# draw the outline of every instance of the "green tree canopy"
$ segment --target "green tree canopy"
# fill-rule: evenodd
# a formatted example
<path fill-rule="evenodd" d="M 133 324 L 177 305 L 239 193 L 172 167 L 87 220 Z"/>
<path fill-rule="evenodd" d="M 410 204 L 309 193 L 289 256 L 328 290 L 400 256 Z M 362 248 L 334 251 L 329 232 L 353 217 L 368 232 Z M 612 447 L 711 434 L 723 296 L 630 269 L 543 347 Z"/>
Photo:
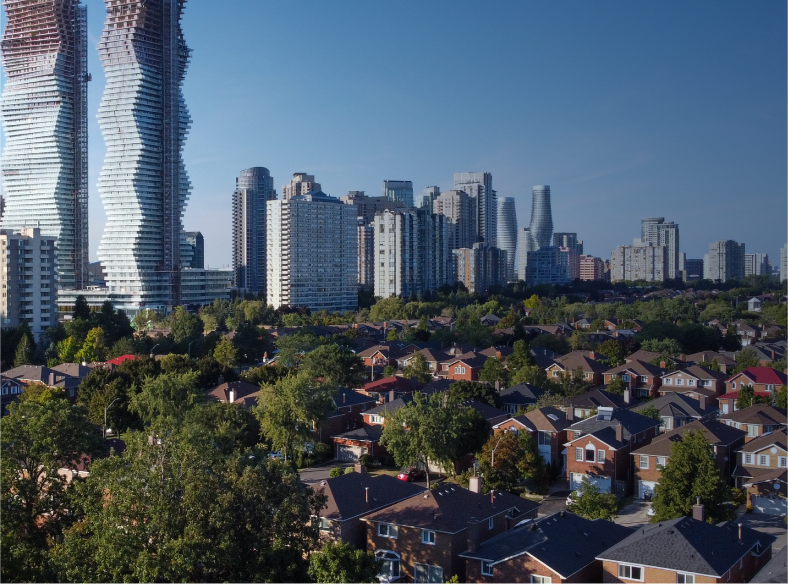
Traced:
<path fill-rule="evenodd" d="M 610 392 L 616 394 L 623 395 L 625 390 L 628 388 L 624 382 L 620 375 L 615 375 L 617 376 L 612 377 L 610 382 L 605 389 Z"/>
<path fill-rule="evenodd" d="M 237 352 L 231 341 L 223 337 L 216 347 L 213 353 L 214 358 L 223 368 L 231 368 L 237 365 L 238 359 Z"/>
<path fill-rule="evenodd" d="M 543 458 L 538 451 L 538 447 L 531 436 L 526 432 L 515 433 L 509 432 L 493 435 L 484 445 L 478 458 L 480 472 L 487 490 L 496 489 L 510 491 L 524 479 L 530 479 L 535 483 L 538 490 L 542 490 L 547 486 L 548 478 Z"/>
<path fill-rule="evenodd" d="M 736 374 L 750 367 L 756 367 L 760 365 L 760 362 L 757 354 L 753 348 L 743 348 L 736 356 L 736 367 L 731 374 Z"/>
<path fill-rule="evenodd" d="M 207 400 L 206 396 L 198 384 L 198 374 L 194 372 L 183 374 L 162 374 L 154 378 L 148 378 L 143 384 L 140 392 L 133 395 L 130 402 L 129 410 L 139 416 L 145 424 L 160 422 L 166 427 L 183 419 L 187 411 L 196 405 Z"/>
<path fill-rule="evenodd" d="M 605 357 L 605 360 L 609 367 L 614 368 L 624 363 L 624 358 L 625 354 L 622 345 L 616 340 L 611 339 L 602 343 L 596 350 L 596 352 Z"/>
<path fill-rule="evenodd" d="M 300 369 L 305 372 L 313 378 L 321 378 L 330 384 L 352 388 L 360 387 L 364 384 L 366 376 L 363 360 L 351 351 L 332 343 L 319 346 L 305 355 Z"/>
<path fill-rule="evenodd" d="M 172 338 L 178 347 L 180 353 L 187 353 L 189 343 L 201 337 L 203 332 L 204 326 L 199 317 L 190 313 L 183 306 L 178 306 L 169 317 L 169 325 L 171 329 Z"/>
<path fill-rule="evenodd" d="M 533 356 L 530 352 L 529 347 L 523 339 L 517 340 L 513 343 L 513 352 L 507 359 L 507 367 L 511 373 L 515 373 L 525 367 L 535 366 L 535 361 Z"/>
<path fill-rule="evenodd" d="M 358 583 L 375 582 L 380 569 L 380 563 L 373 554 L 362 550 L 358 550 L 341 541 L 337 542 L 328 541 L 320 552 L 313 552 L 310 557 L 310 563 L 308 572 L 313 582 L 324 583 Z"/>
<path fill-rule="evenodd" d="M 500 359 L 492 357 L 486 360 L 478 376 L 480 381 L 488 382 L 494 385 L 497 381 L 502 389 L 509 385 L 509 373 Z"/>
<path fill-rule="evenodd" d="M 80 362 L 85 362 L 89 363 L 94 362 L 104 361 L 105 357 L 104 330 L 100 327 L 94 327 L 89 331 L 81 348 L 75 355 L 76 359 Z"/>
<path fill-rule="evenodd" d="M 489 383 L 464 380 L 460 380 L 450 384 L 448 394 L 450 399 L 458 403 L 468 400 L 473 400 L 496 407 L 500 407 L 499 397 L 496 391 Z"/>
<path fill-rule="evenodd" d="M 428 364 L 425 357 L 422 353 L 418 352 L 413 354 L 403 372 L 403 376 L 409 379 L 415 377 L 422 383 L 427 383 L 432 380 L 432 376 L 430 372 Z"/>
<path fill-rule="evenodd" d="M 572 504 L 568 505 L 568 510 L 587 519 L 603 519 L 611 522 L 618 514 L 618 503 L 615 493 L 602 493 L 596 485 L 590 482 L 588 478 L 584 477 L 579 488 L 572 497 Z"/>

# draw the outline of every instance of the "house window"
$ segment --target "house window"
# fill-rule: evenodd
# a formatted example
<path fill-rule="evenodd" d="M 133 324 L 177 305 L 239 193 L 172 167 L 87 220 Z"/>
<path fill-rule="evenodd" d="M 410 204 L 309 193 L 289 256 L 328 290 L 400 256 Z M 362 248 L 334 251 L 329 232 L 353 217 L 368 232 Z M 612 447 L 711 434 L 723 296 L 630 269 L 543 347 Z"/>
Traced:
<path fill-rule="evenodd" d="M 694 574 L 692 574 L 677 572 L 677 583 L 682 584 L 694 584 L 695 580 L 694 579 Z"/>
<path fill-rule="evenodd" d="M 779 457 L 779 468 L 788 468 L 788 457 Z"/>
<path fill-rule="evenodd" d="M 415 583 L 444 583 L 443 574 L 443 567 L 417 563 L 415 565 Z"/>
<path fill-rule="evenodd" d="M 466 372 L 466 368 L 461 366 L 457 366 L 459 367 L 455 367 L 455 374 L 465 374 Z"/>
<path fill-rule="evenodd" d="M 672 379 L 670 378 L 665 378 L 664 380 L 664 384 L 667 385 L 672 385 Z"/>
<path fill-rule="evenodd" d="M 758 464 L 761 466 L 769 466 L 770 462 L 770 456 L 766 455 L 759 455 L 758 458 Z"/>
<path fill-rule="evenodd" d="M 584 456 L 583 453 L 583 449 L 578 447 L 578 448 L 574 449 L 576 450 L 576 461 L 583 461 Z"/>
<path fill-rule="evenodd" d="M 667 462 L 667 458 L 665 457 L 657 457 L 657 466 L 660 467 L 664 468 L 666 466 Z"/>
<path fill-rule="evenodd" d="M 378 536 L 395 539 L 397 538 L 397 527 L 398 526 L 384 523 L 378 523 Z"/>
<path fill-rule="evenodd" d="M 544 431 L 538 431 L 538 445 L 551 445 L 551 433 Z"/>
<path fill-rule="evenodd" d="M 400 577 L 400 555 L 394 551 L 386 550 L 376 550 L 375 556 L 381 563 L 379 575 L 382 577 L 381 580 L 386 581 L 392 581 Z"/>
<path fill-rule="evenodd" d="M 643 581 L 643 568 L 639 566 L 636 566 L 624 564 L 619 564 L 618 571 L 618 577 L 630 580 Z"/>
<path fill-rule="evenodd" d="M 649 379 L 648 376 L 640 376 L 640 381 L 643 383 L 648 383 Z"/>
<path fill-rule="evenodd" d="M 594 462 L 596 459 L 596 450 L 593 444 L 587 444 L 585 448 L 585 462 Z"/>
<path fill-rule="evenodd" d="M 745 453 L 744 456 L 744 463 L 745 465 L 749 465 L 753 464 L 753 455 L 749 453 Z"/>
<path fill-rule="evenodd" d="M 736 388 L 736 382 L 731 382 L 731 387 L 734 391 Z"/>
<path fill-rule="evenodd" d="M 545 576 L 541 576 L 532 574 L 530 577 L 530 582 L 534 584 L 551 584 L 551 577 Z"/>
<path fill-rule="evenodd" d="M 555 378 L 559 377 L 559 371 L 557 370 L 553 370 L 552 373 Z"/>
<path fill-rule="evenodd" d="M 695 380 L 693 379 L 688 379 L 687 381 L 687 385 L 691 386 L 695 386 Z"/>
<path fill-rule="evenodd" d="M 601 449 L 597 451 L 597 462 L 602 463 L 604 463 L 605 459 L 605 450 Z"/>
<path fill-rule="evenodd" d="M 487 576 L 493 576 L 493 570 L 494 570 L 492 562 L 481 560 L 481 574 Z"/>
<path fill-rule="evenodd" d="M 435 545 L 436 541 L 436 532 L 427 530 L 422 530 L 421 535 L 421 539 L 422 543 L 430 545 Z"/>
<path fill-rule="evenodd" d="M 677 378 L 676 381 L 676 385 L 682 385 L 684 384 L 684 380 L 680 378 Z"/>
<path fill-rule="evenodd" d="M 750 437 L 754 437 L 758 436 L 758 429 L 757 425 L 755 425 L 751 424 L 747 426 L 747 436 Z"/>
<path fill-rule="evenodd" d="M 630 380 L 630 376 L 627 374 L 622 374 L 621 379 L 622 377 L 622 381 L 627 382 L 631 381 Z"/>
<path fill-rule="evenodd" d="M 666 430 L 671 430 L 672 428 L 672 419 L 669 417 L 662 417 L 661 419 L 662 423 L 662 427 Z"/>
<path fill-rule="evenodd" d="M 649 456 L 644 455 L 640 455 L 640 463 L 639 465 L 641 469 L 648 469 L 649 467 Z"/>
<path fill-rule="evenodd" d="M 2 395 L 8 395 L 8 389 L 7 387 L 3 387 L 2 390 Z"/>
<path fill-rule="evenodd" d="M 728 414 L 729 412 L 729 408 L 728 403 L 723 403 L 722 406 L 722 413 L 724 414 Z"/>
<path fill-rule="evenodd" d="M 323 517 L 320 517 L 319 522 L 319 530 L 325 532 L 326 532 L 330 531 L 331 525 L 331 521 Z"/>
<path fill-rule="evenodd" d="M 494 528 L 494 517 L 490 517 L 489 519 L 488 517 L 488 530 L 493 530 Z"/>
<path fill-rule="evenodd" d="M 370 418 L 370 423 L 377 424 L 381 424 L 384 422 L 384 418 L 382 416 L 376 415 L 371 415 Z"/>

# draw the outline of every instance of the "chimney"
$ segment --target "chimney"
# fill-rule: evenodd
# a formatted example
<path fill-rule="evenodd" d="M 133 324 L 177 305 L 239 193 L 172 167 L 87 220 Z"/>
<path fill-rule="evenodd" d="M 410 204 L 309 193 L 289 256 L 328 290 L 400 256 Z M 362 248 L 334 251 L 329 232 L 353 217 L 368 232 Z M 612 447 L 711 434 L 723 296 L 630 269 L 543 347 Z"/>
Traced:
<path fill-rule="evenodd" d="M 629 405 L 631 402 L 631 394 L 630 389 L 625 389 L 624 392 L 624 400 L 625 404 Z"/>
<path fill-rule="evenodd" d="M 497 349 L 496 352 L 496 358 L 501 359 L 502 355 L 500 349 Z"/>
<path fill-rule="evenodd" d="M 346 399 L 347 395 L 344 391 L 343 393 L 343 403 L 346 403 Z"/>
<path fill-rule="evenodd" d="M 697 503 L 693 506 L 692 511 L 692 515 L 693 519 L 703 522 L 705 522 L 706 518 L 705 507 L 701 502 L 701 498 L 699 495 L 697 498 Z"/>
<path fill-rule="evenodd" d="M 474 475 L 469 478 L 469 490 L 474 493 L 481 494 L 481 477 Z"/>
<path fill-rule="evenodd" d="M 738 525 L 738 537 L 741 542 L 743 535 L 743 528 L 742 530 L 743 525 L 744 524 L 740 523 Z"/>
<path fill-rule="evenodd" d="M 660 368 L 662 369 L 666 369 L 666 363 L 663 359 L 661 362 L 660 360 Z"/>
<path fill-rule="evenodd" d="M 597 359 L 596 358 L 595 353 L 594 351 L 589 351 L 589 353 L 588 357 L 593 360 Z"/>
<path fill-rule="evenodd" d="M 495 388 L 496 392 L 500 392 L 500 380 L 496 380 L 495 384 Z"/>
<path fill-rule="evenodd" d="M 573 413 L 574 409 L 573 404 L 570 403 L 567 407 L 566 412 L 566 421 L 569 423 L 573 422 L 574 415 Z"/>
<path fill-rule="evenodd" d="M 48 385 L 51 387 L 55 385 L 55 374 L 54 372 L 50 372 L 49 374 Z"/>
<path fill-rule="evenodd" d="M 368 503 L 369 503 L 369 487 L 365 487 L 365 502 Z"/>
<path fill-rule="evenodd" d="M 366 474 L 366 466 L 362 464 L 358 463 L 357 463 L 355 464 L 354 465 L 354 471 L 357 473 L 362 474 Z"/>
<path fill-rule="evenodd" d="M 81 363 L 82 366 L 87 366 L 87 362 L 83 360 Z"/>
<path fill-rule="evenodd" d="M 616 436 L 616 440 L 620 442 L 624 442 L 623 433 L 623 427 L 620 423 L 618 424 L 617 424 L 615 428 Z"/>
<path fill-rule="evenodd" d="M 704 411 L 706 410 L 706 396 L 702 394 L 698 394 L 699 399 L 700 409 Z"/>
<path fill-rule="evenodd" d="M 389 402 L 393 402 L 396 398 L 396 393 L 394 390 L 390 390 L 389 393 Z"/>
<path fill-rule="evenodd" d="M 474 553 L 478 551 L 479 543 L 479 524 L 473 516 L 468 522 L 467 535 L 467 546 L 469 552 Z"/>

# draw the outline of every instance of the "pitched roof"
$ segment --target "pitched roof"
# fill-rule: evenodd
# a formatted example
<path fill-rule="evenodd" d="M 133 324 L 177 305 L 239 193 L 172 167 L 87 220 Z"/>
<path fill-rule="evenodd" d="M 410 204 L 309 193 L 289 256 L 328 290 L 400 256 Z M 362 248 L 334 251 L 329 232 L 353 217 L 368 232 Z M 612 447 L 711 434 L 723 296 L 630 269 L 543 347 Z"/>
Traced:
<path fill-rule="evenodd" d="M 382 436 L 383 426 L 381 425 L 365 425 L 360 427 L 331 437 L 333 439 L 337 438 L 363 442 L 378 442 Z"/>
<path fill-rule="evenodd" d="M 752 584 L 769 583 L 782 584 L 788 581 L 788 556 L 785 545 L 779 550 L 773 553 L 773 557 L 758 573 L 751 581 Z"/>
<path fill-rule="evenodd" d="M 489 420 L 503 416 L 508 416 L 508 413 L 485 403 L 471 399 L 462 401 L 462 405 L 473 409 L 482 416 L 485 420 Z"/>
<path fill-rule="evenodd" d="M 650 406 L 657 408 L 662 417 L 684 417 L 701 418 L 709 415 L 719 410 L 719 408 L 707 402 L 703 407 L 699 400 L 691 398 L 683 394 L 673 392 L 669 392 L 648 402 L 634 408 L 634 411 L 640 411 Z"/>
<path fill-rule="evenodd" d="M 537 430 L 536 428 L 530 420 L 524 415 L 520 415 L 509 418 L 498 423 L 493 426 L 494 429 L 498 428 L 503 425 L 514 421 L 527 430 L 532 432 Z"/>
<path fill-rule="evenodd" d="M 649 429 L 659 426 L 661 422 L 629 410 L 620 408 L 614 409 L 610 412 L 601 412 L 596 415 L 572 424 L 569 429 L 582 432 L 581 438 L 587 435 L 592 435 L 607 444 L 618 449 L 627 445 L 633 436 Z M 616 440 L 616 428 L 619 424 L 623 428 L 623 441 Z"/>
<path fill-rule="evenodd" d="M 442 363 L 450 366 L 458 362 L 460 362 L 471 368 L 479 368 L 483 367 L 488 358 L 487 356 L 479 353 L 469 352 L 450 358 Z"/>
<path fill-rule="evenodd" d="M 366 403 L 377 402 L 375 398 L 369 396 L 354 390 L 343 387 L 339 387 L 337 394 L 333 399 L 337 408 L 357 405 Z"/>
<path fill-rule="evenodd" d="M 762 550 L 769 547 L 776 539 L 772 536 L 742 526 L 742 537 L 740 542 L 737 526 L 731 522 L 720 526 L 714 525 L 688 517 L 682 517 L 654 525 L 645 526 L 615 545 L 598 555 L 598 559 L 609 561 L 641 564 L 653 567 L 717 577 L 721 577 L 759 542 Z"/>
<path fill-rule="evenodd" d="M 592 563 L 598 554 L 632 534 L 633 529 L 600 519 L 589 520 L 572 513 L 560 512 L 535 521 L 528 521 L 510 530 L 481 543 L 476 552 L 465 551 L 459 556 L 488 561 L 494 565 L 527 553 L 557 573 L 565 579 Z"/>
<path fill-rule="evenodd" d="M 353 472 L 321 481 L 319 484 L 311 485 L 315 491 L 322 491 L 328 499 L 320 515 L 326 518 L 337 521 L 345 521 L 382 508 L 416 495 L 426 489 L 416 484 L 399 480 L 393 476 L 385 475 L 374 477 L 366 473 Z"/>
<path fill-rule="evenodd" d="M 743 445 L 739 450 L 743 452 L 757 452 L 765 448 L 773 446 L 777 446 L 788 452 L 788 429 L 784 428 L 780 429 L 760 436 Z"/>
<path fill-rule="evenodd" d="M 638 360 L 628 361 L 625 363 L 616 367 L 605 371 L 605 375 L 612 375 L 630 371 L 642 376 L 653 376 L 655 377 L 663 375 L 667 370 L 639 359 Z"/>
<path fill-rule="evenodd" d="M 676 375 L 677 374 L 683 374 L 688 375 L 697 379 L 702 379 L 706 380 L 711 379 L 715 380 L 726 379 L 728 374 L 713 370 L 697 365 L 692 365 L 682 369 L 678 369 L 674 371 L 668 371 L 662 375 L 663 378 Z"/>
<path fill-rule="evenodd" d="M 523 383 L 501 390 L 499 396 L 501 403 L 516 405 L 520 404 L 527 405 L 535 403 L 545 392 L 543 389 L 526 383 Z"/>
<path fill-rule="evenodd" d="M 387 377 L 374 381 L 365 384 L 361 389 L 366 392 L 387 393 L 391 391 L 409 393 L 414 391 L 423 386 L 418 381 L 414 384 L 411 379 L 395 375 Z"/>
<path fill-rule="evenodd" d="M 489 494 L 479 494 L 450 483 L 444 483 L 434 489 L 363 517 L 365 521 L 386 523 L 449 533 L 456 533 L 467 528 L 468 522 L 472 518 L 478 521 L 515 509 L 514 517 L 536 510 L 539 504 L 502 491 L 494 491 L 493 497 Z"/>
<path fill-rule="evenodd" d="M 574 371 L 579 368 L 585 372 L 600 373 L 607 370 L 608 366 L 595 359 L 591 358 L 588 351 L 573 351 L 565 355 L 554 359 L 555 364 L 567 371 Z"/>
<path fill-rule="evenodd" d="M 626 362 L 634 361 L 638 360 L 647 362 L 651 361 L 660 356 L 660 353 L 656 352 L 649 351 L 643 350 L 639 350 L 624 358 Z"/>
<path fill-rule="evenodd" d="M 639 454 L 661 456 L 671 456 L 671 444 L 681 440 L 686 432 L 693 431 L 702 431 L 709 442 L 712 446 L 728 446 L 745 437 L 747 432 L 714 420 L 695 420 L 658 436 L 649 444 L 634 451 L 633 454 Z"/>
<path fill-rule="evenodd" d="M 225 403 L 230 403 L 230 392 L 235 391 L 234 403 L 249 407 L 257 404 L 257 396 L 261 390 L 259 386 L 242 381 L 235 381 L 223 383 L 208 391 L 207 394 L 218 401 Z"/>
<path fill-rule="evenodd" d="M 762 473 L 755 474 L 752 478 L 744 483 L 745 488 L 764 482 L 777 482 L 788 483 L 788 470 L 784 469 L 769 469 Z M 739 477 L 743 475 L 735 475 Z"/>
<path fill-rule="evenodd" d="M 77 387 L 81 381 L 80 378 L 69 375 L 44 366 L 36 365 L 22 365 L 3 372 L 3 376 L 26 382 L 32 382 L 50 385 L 50 381 L 55 381 L 51 385 L 55 387 Z"/>
<path fill-rule="evenodd" d="M 712 351 L 703 351 L 685 356 L 685 362 L 696 362 L 694 363 L 706 362 L 711 363 L 716 358 L 719 365 L 735 365 L 735 360 L 721 353 Z"/>
<path fill-rule="evenodd" d="M 625 401 L 625 396 L 600 389 L 593 389 L 585 393 L 566 399 L 565 403 L 576 408 L 588 408 L 592 409 L 602 407 L 626 408 L 638 402 L 633 397 L 628 405 Z"/>
<path fill-rule="evenodd" d="M 744 376 L 751 380 L 754 383 L 763 384 L 782 385 L 788 383 L 788 376 L 784 373 L 770 367 L 748 367 L 748 368 L 733 376 L 729 380 L 733 379 L 740 375 Z"/>
<path fill-rule="evenodd" d="M 73 377 L 84 378 L 92 371 L 92 368 L 86 365 L 82 365 L 81 363 L 63 363 L 51 368 L 53 370 Z"/>
<path fill-rule="evenodd" d="M 528 419 L 534 426 L 537 430 L 546 431 L 561 431 L 571 425 L 571 422 L 567 421 L 566 414 L 560 409 L 550 406 L 546 406 L 526 413 L 524 417 Z"/>
<path fill-rule="evenodd" d="M 729 420 L 739 423 L 745 423 L 755 425 L 786 425 L 786 411 L 787 410 L 766 404 L 758 404 L 723 415 L 719 418 L 722 420 Z"/>
<path fill-rule="evenodd" d="M 118 366 L 125 361 L 130 360 L 134 360 L 137 358 L 136 355 L 130 354 L 126 354 L 120 356 L 113 359 L 107 360 L 106 363 Z"/>

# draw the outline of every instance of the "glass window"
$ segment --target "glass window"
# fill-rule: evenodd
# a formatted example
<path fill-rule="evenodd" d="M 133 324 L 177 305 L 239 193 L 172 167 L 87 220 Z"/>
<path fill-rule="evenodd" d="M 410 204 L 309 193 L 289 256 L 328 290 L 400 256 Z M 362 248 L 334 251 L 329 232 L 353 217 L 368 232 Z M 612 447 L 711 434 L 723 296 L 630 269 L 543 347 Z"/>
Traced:
<path fill-rule="evenodd" d="M 595 447 L 591 444 L 587 444 L 585 451 L 585 462 L 594 462 L 596 459 L 596 452 Z"/>
<path fill-rule="evenodd" d="M 758 436 L 758 429 L 757 425 L 749 424 L 751 425 L 747 425 L 747 436 L 749 437 L 753 437 Z"/>
<path fill-rule="evenodd" d="M 323 517 L 320 517 L 319 524 L 319 530 L 322 531 L 326 532 L 330 530 L 331 526 L 331 521 Z"/>
<path fill-rule="evenodd" d="M 434 531 L 422 530 L 421 535 L 421 539 L 422 543 L 431 545 L 435 545 L 436 539 L 436 535 Z"/>
<path fill-rule="evenodd" d="M 417 563 L 415 565 L 415 583 L 443 583 L 443 567 Z"/>
<path fill-rule="evenodd" d="M 530 577 L 530 581 L 531 583 L 542 584 L 551 584 L 551 577 L 535 575 L 532 574 Z"/>
<path fill-rule="evenodd" d="M 605 450 L 601 449 L 597 451 L 597 462 L 602 463 L 604 463 L 605 459 Z"/>
<path fill-rule="evenodd" d="M 645 455 L 641 455 L 640 458 L 640 463 L 639 465 L 641 469 L 648 469 L 649 467 L 649 456 Z"/>
<path fill-rule="evenodd" d="M 758 464 L 761 466 L 769 466 L 770 462 L 770 456 L 766 455 L 759 455 L 759 460 Z"/>
<path fill-rule="evenodd" d="M 488 520 L 488 530 L 492 530 L 494 527 L 494 517 L 490 517 Z"/>
<path fill-rule="evenodd" d="M 657 466 L 660 467 L 665 467 L 667 463 L 667 458 L 665 457 L 657 457 Z"/>
<path fill-rule="evenodd" d="M 397 526 L 389 524 L 383 523 L 378 523 L 378 536 L 385 537 L 395 539 L 397 538 Z"/>
<path fill-rule="evenodd" d="M 576 450 L 576 460 L 579 461 L 583 461 L 583 449 L 578 447 L 578 448 L 574 449 Z"/>
<path fill-rule="evenodd" d="M 745 453 L 744 456 L 744 465 L 748 465 L 753 463 L 753 455 L 749 453 Z"/>
<path fill-rule="evenodd" d="M 736 388 L 736 382 L 732 382 L 731 385 L 731 387 L 734 391 Z"/>
<path fill-rule="evenodd" d="M 677 575 L 677 583 L 682 584 L 694 584 L 694 574 L 690 574 L 678 572 Z"/>
<path fill-rule="evenodd" d="M 391 581 L 400 577 L 400 557 L 398 553 L 387 550 L 377 550 L 375 553 L 375 558 L 381 561 L 381 566 L 379 575 L 387 580 Z"/>
<path fill-rule="evenodd" d="M 664 383 L 665 381 L 665 385 L 672 385 L 672 379 L 670 378 L 665 378 Z"/>
<path fill-rule="evenodd" d="M 684 384 L 684 380 L 680 378 L 677 378 L 676 381 L 676 385 L 682 385 Z"/>
<path fill-rule="evenodd" d="M 484 561 L 481 561 L 481 571 L 482 575 L 489 576 L 493 576 L 493 567 L 492 562 L 486 561 L 482 560 Z"/>
<path fill-rule="evenodd" d="M 631 580 L 643 581 L 643 571 L 642 567 L 638 566 L 634 566 L 625 564 L 619 564 L 618 574 L 620 578 Z"/>
<path fill-rule="evenodd" d="M 787 468 L 788 466 L 788 457 L 779 457 L 779 467 L 782 468 Z"/>

